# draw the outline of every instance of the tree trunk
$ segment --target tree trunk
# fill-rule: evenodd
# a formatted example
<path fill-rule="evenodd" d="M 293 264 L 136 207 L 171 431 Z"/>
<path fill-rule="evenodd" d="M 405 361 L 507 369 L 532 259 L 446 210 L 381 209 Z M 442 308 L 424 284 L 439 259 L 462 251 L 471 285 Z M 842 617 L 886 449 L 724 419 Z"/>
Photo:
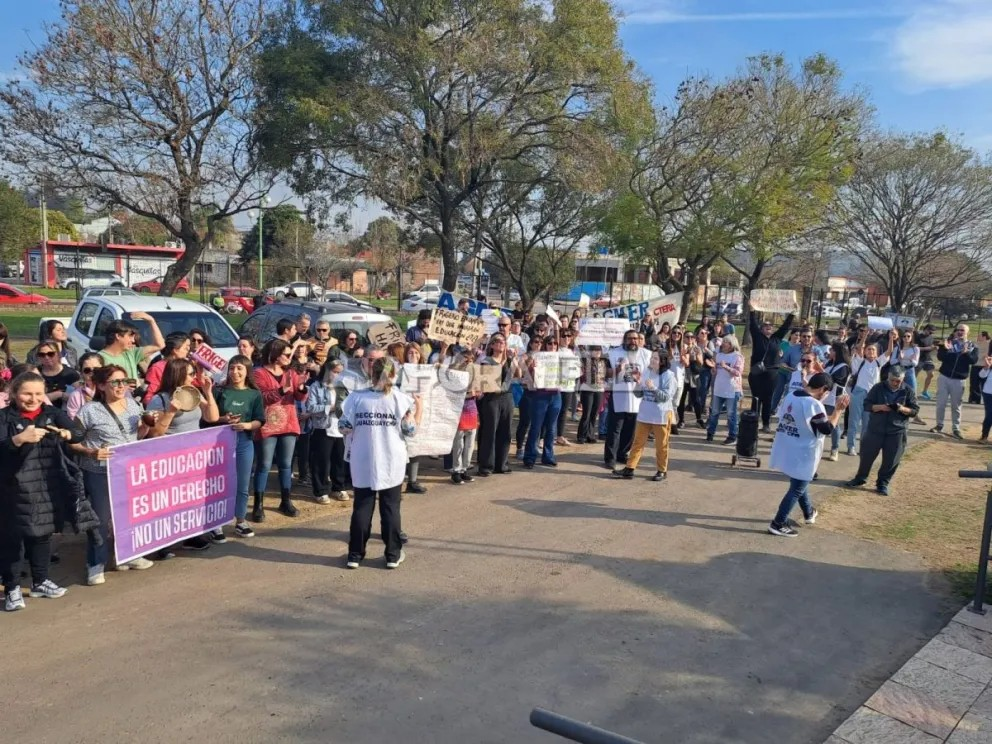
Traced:
<path fill-rule="evenodd" d="M 749 319 L 751 310 L 750 299 L 752 291 L 756 288 L 764 269 L 765 261 L 762 259 L 757 262 L 751 274 L 747 276 L 747 283 L 743 293 L 741 310 L 744 324 L 744 333 L 741 346 L 750 346 L 752 341 L 751 336 Z"/>
<path fill-rule="evenodd" d="M 679 320 L 682 324 L 687 323 L 694 292 L 696 291 L 698 282 L 697 273 L 697 267 L 686 265 L 684 269 L 684 275 L 681 282 L 683 291 L 682 306 L 680 312 Z"/>
<path fill-rule="evenodd" d="M 183 235 L 183 242 L 186 246 L 183 254 L 178 261 L 168 267 L 158 293 L 159 296 L 172 296 L 180 280 L 190 275 L 206 247 L 207 243 L 194 234 Z"/>
<path fill-rule="evenodd" d="M 441 234 L 439 235 L 441 246 L 442 270 L 442 289 L 452 293 L 456 292 L 459 267 L 457 261 L 455 238 L 455 223 L 454 214 L 449 210 L 442 208 L 440 216 L 441 222 Z"/>

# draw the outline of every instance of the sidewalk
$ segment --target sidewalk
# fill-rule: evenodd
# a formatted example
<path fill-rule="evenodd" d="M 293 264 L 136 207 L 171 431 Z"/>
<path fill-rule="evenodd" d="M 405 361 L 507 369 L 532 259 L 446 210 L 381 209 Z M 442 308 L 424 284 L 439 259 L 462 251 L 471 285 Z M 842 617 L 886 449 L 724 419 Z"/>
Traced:
<path fill-rule="evenodd" d="M 992 606 L 985 605 L 987 615 L 981 616 L 963 608 L 942 631 L 916 654 L 872 695 L 856 712 L 835 731 L 825 744 L 916 744 L 976 744 L 992 742 Z"/>

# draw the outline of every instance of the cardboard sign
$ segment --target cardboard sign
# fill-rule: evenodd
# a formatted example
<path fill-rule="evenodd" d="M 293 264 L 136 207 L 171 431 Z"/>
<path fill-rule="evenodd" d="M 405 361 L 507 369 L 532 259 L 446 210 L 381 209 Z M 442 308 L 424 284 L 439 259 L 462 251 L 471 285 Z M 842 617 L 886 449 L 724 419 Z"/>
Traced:
<path fill-rule="evenodd" d="M 621 345 L 623 336 L 631 327 L 630 322 L 622 318 L 584 318 L 580 320 L 579 331 L 576 341 L 577 346 L 593 346 L 612 347 Z"/>
<path fill-rule="evenodd" d="M 798 311 L 798 304 L 795 290 L 779 289 L 756 289 L 751 291 L 750 302 L 751 308 L 756 311 L 776 314 L 787 315 Z"/>
<path fill-rule="evenodd" d="M 534 361 L 533 376 L 534 389 L 560 389 L 562 385 L 560 360 L 558 352 L 538 352 L 531 355 Z"/>
<path fill-rule="evenodd" d="M 498 321 L 503 314 L 500 310 L 492 309 L 487 309 L 482 312 L 480 316 L 485 322 L 485 331 L 486 335 L 492 335 L 498 332 Z"/>
<path fill-rule="evenodd" d="M 405 341 L 405 335 L 402 330 L 395 321 L 391 320 L 373 325 L 369 328 L 368 335 L 370 341 L 378 347 L 384 349 L 393 343 Z"/>
<path fill-rule="evenodd" d="M 450 344 L 458 344 L 462 346 L 473 346 L 486 333 L 486 323 L 481 317 L 465 315 L 438 307 L 433 310 L 427 334 L 430 339 Z"/>
<path fill-rule="evenodd" d="M 227 361 L 211 347 L 205 343 L 201 343 L 198 347 L 196 351 L 191 354 L 193 359 L 213 374 L 222 373 L 226 370 L 227 365 Z"/>
<path fill-rule="evenodd" d="M 674 325 L 679 319 L 683 297 L 683 293 L 679 292 L 650 300 L 607 309 L 590 311 L 590 317 L 609 318 L 624 318 L 632 324 L 638 322 L 643 318 L 650 317 L 658 329 L 665 322 Z"/>
<path fill-rule="evenodd" d="M 481 365 L 483 364 L 473 364 L 471 370 L 472 378 L 470 385 L 470 389 L 484 393 L 497 393 L 502 391 L 502 366 L 493 364 Z"/>

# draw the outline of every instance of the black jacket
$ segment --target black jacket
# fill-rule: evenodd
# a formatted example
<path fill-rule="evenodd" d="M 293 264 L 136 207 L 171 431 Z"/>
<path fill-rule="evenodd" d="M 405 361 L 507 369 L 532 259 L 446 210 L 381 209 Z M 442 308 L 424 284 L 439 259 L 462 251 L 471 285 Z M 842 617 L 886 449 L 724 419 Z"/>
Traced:
<path fill-rule="evenodd" d="M 0 410 L 0 524 L 24 536 L 43 537 L 62 530 L 67 522 L 78 529 L 90 529 L 100 524 L 84 494 L 81 471 L 70 459 L 66 450 L 67 443 L 53 432 L 37 444 L 14 445 L 12 438 L 30 425 L 41 427 L 51 425 L 74 432 L 72 441 L 77 442 L 83 438 L 63 411 L 44 404 L 41 414 L 34 420 L 26 419 L 12 406 Z"/>
<path fill-rule="evenodd" d="M 779 357 L 780 343 L 785 337 L 792 324 L 794 318 L 793 314 L 788 315 L 779 329 L 773 333 L 770 338 L 766 338 L 761 332 L 761 326 L 758 322 L 755 311 L 751 311 L 748 317 L 752 341 L 751 364 L 753 369 L 757 363 L 762 362 L 767 370 L 774 369 L 779 366 Z"/>
<path fill-rule="evenodd" d="M 892 391 L 887 382 L 883 381 L 873 386 L 866 396 L 864 403 L 864 411 L 871 413 L 867 426 L 867 431 L 872 434 L 879 435 L 904 434 L 908 428 L 909 421 L 919 413 L 919 406 L 914 391 L 904 384 L 897 391 Z M 872 411 L 872 406 L 880 404 L 888 404 L 896 402 L 912 410 L 908 416 L 894 410 L 879 412 Z"/>
<path fill-rule="evenodd" d="M 963 380 L 969 377 L 971 366 L 977 364 L 979 351 L 977 345 L 973 344 L 969 351 L 957 352 L 945 348 L 943 343 L 938 342 L 937 351 L 937 358 L 940 363 L 939 374 L 952 379 L 959 379 Z"/>

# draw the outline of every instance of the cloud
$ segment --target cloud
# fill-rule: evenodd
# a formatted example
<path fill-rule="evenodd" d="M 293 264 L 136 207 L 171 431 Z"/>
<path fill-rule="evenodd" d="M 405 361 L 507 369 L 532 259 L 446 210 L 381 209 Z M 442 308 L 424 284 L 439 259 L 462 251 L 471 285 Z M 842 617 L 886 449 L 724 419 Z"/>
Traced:
<path fill-rule="evenodd" d="M 930 0 L 912 13 L 895 31 L 890 43 L 890 53 L 896 68 L 909 82 L 920 88 L 960 88 L 992 81 L 992 4 L 986 0 Z"/>

